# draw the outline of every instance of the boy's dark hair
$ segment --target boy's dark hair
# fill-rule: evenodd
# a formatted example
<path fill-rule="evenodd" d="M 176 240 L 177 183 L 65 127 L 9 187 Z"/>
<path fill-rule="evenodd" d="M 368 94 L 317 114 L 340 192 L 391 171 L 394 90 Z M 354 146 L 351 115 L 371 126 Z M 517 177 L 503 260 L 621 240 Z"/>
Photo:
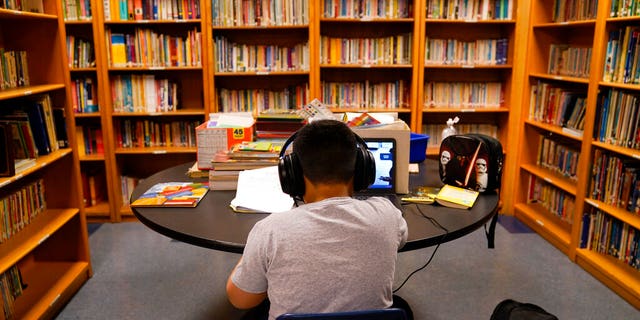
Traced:
<path fill-rule="evenodd" d="M 354 175 L 356 156 L 356 143 L 355 134 L 345 123 L 335 120 L 317 120 L 306 125 L 300 129 L 295 139 L 293 146 L 293 152 L 295 152 L 299 160 L 304 176 L 314 183 L 347 183 Z"/>

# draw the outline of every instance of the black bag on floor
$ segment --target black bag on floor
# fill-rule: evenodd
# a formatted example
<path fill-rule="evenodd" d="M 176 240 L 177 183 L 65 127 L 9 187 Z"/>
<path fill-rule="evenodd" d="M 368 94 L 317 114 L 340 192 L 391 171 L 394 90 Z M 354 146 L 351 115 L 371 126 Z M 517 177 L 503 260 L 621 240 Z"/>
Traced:
<path fill-rule="evenodd" d="M 500 141 L 492 137 L 482 134 L 468 133 L 470 134 L 453 135 L 446 137 L 441 143 L 439 153 L 440 157 L 439 170 L 440 178 L 443 183 L 463 188 L 475 190 L 481 192 L 492 192 L 500 187 L 504 155 Z"/>
<path fill-rule="evenodd" d="M 558 320 L 558 318 L 537 305 L 529 303 L 520 302 L 510 299 L 506 299 L 499 303 L 494 310 L 491 316 L 490 320 Z"/>

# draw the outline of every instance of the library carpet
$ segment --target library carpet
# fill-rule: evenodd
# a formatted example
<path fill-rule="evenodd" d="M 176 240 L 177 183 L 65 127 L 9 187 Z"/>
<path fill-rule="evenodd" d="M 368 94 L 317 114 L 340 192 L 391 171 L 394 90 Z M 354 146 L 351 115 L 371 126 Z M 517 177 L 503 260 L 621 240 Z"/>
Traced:
<path fill-rule="evenodd" d="M 564 320 L 577 319 L 640 319 L 640 312 L 578 266 L 545 240 L 512 217 L 501 216 L 496 231 L 496 249 L 488 249 L 484 231 L 480 229 L 464 237 L 440 246 L 432 262 L 424 269 L 416 273 L 397 293 L 410 303 L 416 319 L 489 319 L 493 309 L 502 299 L 509 298 L 537 304 Z M 214 310 L 224 310 L 228 314 L 242 314 L 229 304 L 224 293 L 227 277 L 240 255 L 202 248 L 175 241 L 157 233 L 138 222 L 113 224 L 90 225 L 90 243 L 94 275 L 80 290 L 58 315 L 56 319 L 219 319 Z M 399 254 L 396 278 L 396 287 L 413 271 L 425 263 L 433 251 L 433 247 Z"/>

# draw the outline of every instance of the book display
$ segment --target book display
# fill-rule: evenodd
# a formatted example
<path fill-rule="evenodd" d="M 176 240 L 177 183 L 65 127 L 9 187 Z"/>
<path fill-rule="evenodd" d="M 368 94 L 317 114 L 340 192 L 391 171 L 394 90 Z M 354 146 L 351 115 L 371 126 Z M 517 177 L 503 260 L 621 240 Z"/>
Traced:
<path fill-rule="evenodd" d="M 2 159 L 0 186 L 1 229 L 0 236 L 0 293 L 3 299 L 2 310 L 3 319 L 53 318 L 91 275 L 87 230 L 82 197 L 79 159 L 75 147 L 73 112 L 72 96 L 68 94 L 65 47 L 65 25 L 61 2 L 50 0 L 7 3 L 7 8 L 0 8 L 0 84 L 0 117 L 3 130 L 0 138 Z"/>
<path fill-rule="evenodd" d="M 513 211 L 515 215 L 582 267 L 636 307 L 640 307 L 640 277 L 638 251 L 640 220 L 637 214 L 638 174 L 640 152 L 636 142 L 638 134 L 638 116 L 637 99 L 640 88 L 636 79 L 638 52 L 636 9 L 622 1 L 584 1 L 539 0 L 531 2 L 529 29 L 527 68 L 522 99 L 517 170 Z"/>

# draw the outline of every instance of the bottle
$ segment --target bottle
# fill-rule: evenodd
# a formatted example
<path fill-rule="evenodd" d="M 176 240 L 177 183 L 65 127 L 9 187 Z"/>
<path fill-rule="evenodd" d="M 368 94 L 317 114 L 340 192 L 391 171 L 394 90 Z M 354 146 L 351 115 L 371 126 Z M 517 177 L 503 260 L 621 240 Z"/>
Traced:
<path fill-rule="evenodd" d="M 459 122 L 459 118 L 457 116 L 453 119 L 449 118 L 446 123 L 447 127 L 442 131 L 441 137 L 441 141 L 448 137 L 448 136 L 457 134 L 456 130 L 453 126 L 454 124 Z"/>

